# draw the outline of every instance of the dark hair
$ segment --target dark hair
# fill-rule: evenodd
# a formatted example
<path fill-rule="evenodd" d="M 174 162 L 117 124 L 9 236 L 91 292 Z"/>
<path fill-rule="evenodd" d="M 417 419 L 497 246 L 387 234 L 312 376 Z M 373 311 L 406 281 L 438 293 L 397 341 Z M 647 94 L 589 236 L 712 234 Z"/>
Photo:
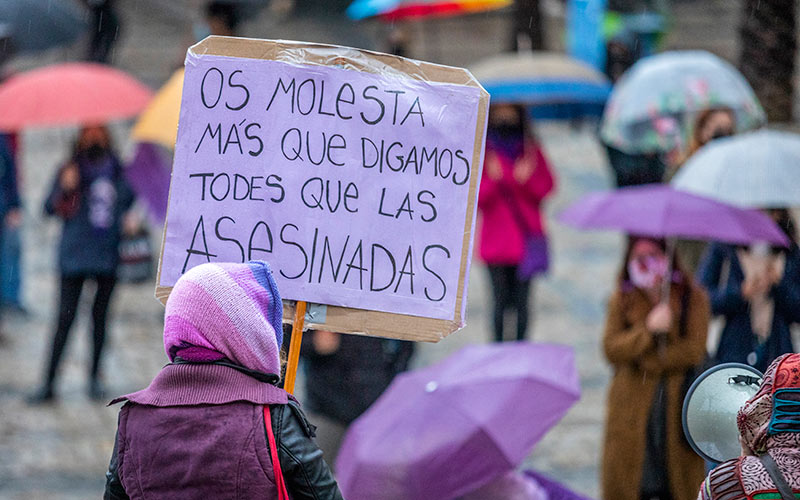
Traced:
<path fill-rule="evenodd" d="M 797 227 L 790 211 L 784 208 L 777 208 L 773 209 L 769 209 L 770 214 L 774 219 L 776 215 L 777 217 L 776 223 L 791 241 L 792 246 L 797 243 Z"/>
<path fill-rule="evenodd" d="M 206 6 L 206 18 L 219 18 L 226 26 L 232 30 L 236 29 L 240 22 L 239 14 L 235 5 L 225 1 L 211 1 Z"/>
<path fill-rule="evenodd" d="M 526 109 L 523 105 L 515 103 L 498 103 L 498 104 L 490 106 L 489 111 L 489 128 L 492 128 L 491 119 L 493 112 L 493 107 L 502 105 L 513 108 L 522 127 L 523 133 L 525 138 L 538 143 L 538 141 L 536 137 L 527 114 Z"/>
<path fill-rule="evenodd" d="M 701 111 L 697 116 L 694 123 L 694 128 L 692 131 L 690 146 L 690 154 L 695 152 L 704 145 L 700 136 L 701 132 L 713 115 L 720 112 L 728 114 L 732 120 L 734 128 L 733 132 L 735 132 L 736 118 L 734 110 L 728 107 L 713 107 Z"/>
<path fill-rule="evenodd" d="M 85 145 L 82 144 L 84 135 L 88 129 L 93 128 L 100 129 L 105 137 L 107 148 L 107 150 L 113 152 L 114 148 L 113 139 L 108 128 L 104 125 L 97 125 L 95 126 L 85 126 L 81 128 L 73 144 L 72 155 L 73 160 L 78 158 L 81 154 L 85 152 Z"/>

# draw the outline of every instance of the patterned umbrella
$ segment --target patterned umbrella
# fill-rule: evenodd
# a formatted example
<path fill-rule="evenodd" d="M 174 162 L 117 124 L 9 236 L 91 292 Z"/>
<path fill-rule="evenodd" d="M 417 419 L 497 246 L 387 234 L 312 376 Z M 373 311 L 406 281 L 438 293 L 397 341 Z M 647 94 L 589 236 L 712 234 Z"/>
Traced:
<path fill-rule="evenodd" d="M 498 9 L 510 5 L 513 0 L 355 0 L 347 9 L 348 16 L 354 19 L 359 20 L 375 16 L 379 16 L 387 20 L 393 20 L 439 16 L 445 16 L 474 13 L 482 11 Z"/>
<path fill-rule="evenodd" d="M 768 130 L 761 130 L 714 141 L 700 149 L 679 171 L 671 184 L 676 188 L 744 207 L 767 208 L 800 207 L 800 135 L 791 133 Z"/>
<path fill-rule="evenodd" d="M 736 116 L 737 130 L 743 131 L 759 127 L 765 123 L 766 119 L 764 112 L 751 87 L 733 66 L 714 55 L 704 51 L 673 51 L 642 59 L 627 71 L 615 86 L 606 107 L 601 128 L 601 137 L 608 144 L 627 153 L 666 152 L 686 147 L 689 127 L 697 112 L 710 108 L 730 108 Z"/>

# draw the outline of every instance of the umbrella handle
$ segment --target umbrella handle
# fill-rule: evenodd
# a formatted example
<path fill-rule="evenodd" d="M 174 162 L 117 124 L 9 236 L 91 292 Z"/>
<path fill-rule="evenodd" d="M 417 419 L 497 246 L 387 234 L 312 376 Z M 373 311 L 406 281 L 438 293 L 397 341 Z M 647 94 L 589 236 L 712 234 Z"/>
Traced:
<path fill-rule="evenodd" d="M 306 301 L 296 301 L 295 310 L 291 339 L 288 356 L 288 362 L 284 384 L 284 388 L 289 394 L 293 394 L 299 360 L 300 351 L 303 333 L 303 329 L 307 305 Z"/>
<path fill-rule="evenodd" d="M 661 298 L 661 303 L 669 303 L 670 299 L 673 269 L 673 265 L 676 243 L 675 238 L 666 238 L 666 246 L 667 266 L 665 275 L 662 281 Z"/>

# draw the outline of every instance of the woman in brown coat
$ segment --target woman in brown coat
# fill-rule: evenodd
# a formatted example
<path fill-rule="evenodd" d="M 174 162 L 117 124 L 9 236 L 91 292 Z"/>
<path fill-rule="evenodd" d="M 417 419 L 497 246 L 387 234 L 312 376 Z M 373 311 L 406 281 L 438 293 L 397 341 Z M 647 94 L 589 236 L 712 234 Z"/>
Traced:
<path fill-rule="evenodd" d="M 645 238 L 630 238 L 618 288 L 611 298 L 604 336 L 604 352 L 613 369 L 613 376 L 609 392 L 602 470 L 602 494 L 606 500 L 693 500 L 704 477 L 703 463 L 685 441 L 681 425 L 682 389 L 688 371 L 702 362 L 705 354 L 705 343 L 710 314 L 709 303 L 704 291 L 674 262 L 669 304 L 661 301 L 662 282 L 668 268 L 664 242 Z"/>

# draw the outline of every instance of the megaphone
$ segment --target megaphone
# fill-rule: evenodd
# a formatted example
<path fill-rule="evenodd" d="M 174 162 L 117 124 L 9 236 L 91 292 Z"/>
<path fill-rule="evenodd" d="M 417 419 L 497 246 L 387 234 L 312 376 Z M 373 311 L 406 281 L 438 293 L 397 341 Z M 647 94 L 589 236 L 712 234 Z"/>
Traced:
<path fill-rule="evenodd" d="M 704 372 L 694 381 L 687 392 L 683 405 L 682 420 L 685 437 L 694 451 L 708 462 L 719 463 L 740 456 L 741 452 L 738 438 L 737 413 L 746 401 L 756 394 L 761 384 L 763 376 L 759 371 L 747 365 L 739 363 L 726 363 L 715 366 Z"/>

